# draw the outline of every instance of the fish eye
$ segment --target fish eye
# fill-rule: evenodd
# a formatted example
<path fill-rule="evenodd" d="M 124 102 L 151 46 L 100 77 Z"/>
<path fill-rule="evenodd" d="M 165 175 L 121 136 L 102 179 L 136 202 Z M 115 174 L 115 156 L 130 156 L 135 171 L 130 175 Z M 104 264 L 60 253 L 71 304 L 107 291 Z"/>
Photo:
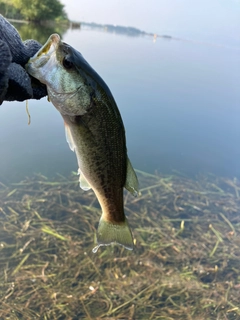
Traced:
<path fill-rule="evenodd" d="M 69 69 L 71 69 L 73 67 L 73 63 L 66 58 L 68 57 L 64 57 L 63 60 L 63 64 L 64 68 Z"/>

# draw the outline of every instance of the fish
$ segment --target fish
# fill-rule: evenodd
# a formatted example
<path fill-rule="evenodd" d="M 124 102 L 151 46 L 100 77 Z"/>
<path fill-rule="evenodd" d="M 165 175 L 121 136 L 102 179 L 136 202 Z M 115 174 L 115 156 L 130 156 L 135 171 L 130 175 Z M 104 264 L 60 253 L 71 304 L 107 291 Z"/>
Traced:
<path fill-rule="evenodd" d="M 113 244 L 118 244 L 129 250 L 133 250 L 133 236 L 124 212 L 124 188 L 136 197 L 139 193 L 138 178 L 128 157 L 124 124 L 121 115 L 111 91 L 105 82 L 83 57 L 81 53 L 68 44 L 62 41 L 58 34 L 52 34 L 47 41 L 34 56 L 30 58 L 25 68 L 30 75 L 46 85 L 49 100 L 60 113 L 64 121 L 67 142 L 71 150 L 75 152 L 77 158 L 80 187 L 84 190 L 92 189 L 96 195 L 102 211 L 97 231 L 97 245 L 93 249 L 94 254 L 102 246 L 107 246 Z"/>

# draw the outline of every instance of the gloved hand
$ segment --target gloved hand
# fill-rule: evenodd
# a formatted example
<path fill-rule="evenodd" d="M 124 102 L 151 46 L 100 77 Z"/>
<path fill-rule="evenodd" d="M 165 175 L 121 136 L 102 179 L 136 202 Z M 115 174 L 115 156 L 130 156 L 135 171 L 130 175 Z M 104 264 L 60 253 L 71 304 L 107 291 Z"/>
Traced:
<path fill-rule="evenodd" d="M 23 43 L 20 36 L 16 29 L 0 14 L 0 106 L 4 100 L 11 101 L 17 100 L 18 101 L 23 101 L 29 99 L 40 99 L 47 95 L 46 86 L 42 84 L 36 79 L 32 77 L 25 71 L 24 66 L 27 62 L 42 46 L 40 43 L 34 40 L 26 40 Z"/>

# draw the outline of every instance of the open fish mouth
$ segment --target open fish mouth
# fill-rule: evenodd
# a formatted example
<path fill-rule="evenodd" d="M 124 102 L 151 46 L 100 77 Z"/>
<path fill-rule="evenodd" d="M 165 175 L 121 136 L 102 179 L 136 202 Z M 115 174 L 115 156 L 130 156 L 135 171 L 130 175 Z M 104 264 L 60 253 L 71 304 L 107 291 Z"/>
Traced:
<path fill-rule="evenodd" d="M 26 66 L 27 68 L 30 63 L 34 63 L 36 68 L 37 67 L 39 68 L 48 61 L 52 55 L 53 54 L 55 54 L 58 49 L 59 45 L 61 42 L 60 36 L 57 34 L 52 34 L 44 45 L 39 50 L 30 60 L 29 63 L 28 62 Z"/>
<path fill-rule="evenodd" d="M 57 34 L 52 34 L 47 41 L 43 47 L 35 54 L 36 58 L 38 58 L 43 54 L 48 54 L 50 55 L 57 50 L 58 46 L 61 41 L 60 36 Z"/>

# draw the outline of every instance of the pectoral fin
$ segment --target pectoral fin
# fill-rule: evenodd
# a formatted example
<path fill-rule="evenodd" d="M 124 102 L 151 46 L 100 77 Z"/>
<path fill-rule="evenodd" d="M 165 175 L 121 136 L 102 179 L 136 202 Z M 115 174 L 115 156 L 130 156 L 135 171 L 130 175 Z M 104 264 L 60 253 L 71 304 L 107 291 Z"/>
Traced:
<path fill-rule="evenodd" d="M 125 188 L 131 193 L 135 196 L 138 196 L 139 194 L 139 186 L 137 177 L 135 172 L 129 159 L 127 159 L 127 173 L 125 185 Z"/>
<path fill-rule="evenodd" d="M 71 150 L 74 151 L 75 151 L 75 149 L 76 147 L 74 142 L 72 136 L 69 126 L 64 122 L 65 128 L 66 139 L 68 143 Z"/>
<path fill-rule="evenodd" d="M 80 178 L 79 176 L 80 188 L 84 190 L 85 191 L 89 191 L 87 190 L 91 189 L 91 187 L 84 176 L 80 171 L 79 169 Z"/>
<path fill-rule="evenodd" d="M 76 147 L 74 141 L 72 137 L 71 131 L 68 125 L 64 122 L 65 128 L 66 139 L 68 143 L 71 150 L 74 151 L 75 151 Z M 80 184 L 80 188 L 86 191 L 90 189 L 91 189 L 91 187 L 84 176 L 81 172 L 79 168 L 78 171 L 79 176 L 80 174 L 79 180 Z"/>
<path fill-rule="evenodd" d="M 80 187 L 82 190 L 87 191 L 90 189 L 91 189 L 91 187 L 84 176 L 81 172 L 79 168 L 78 170 L 78 174 L 80 175 L 79 179 Z"/>

